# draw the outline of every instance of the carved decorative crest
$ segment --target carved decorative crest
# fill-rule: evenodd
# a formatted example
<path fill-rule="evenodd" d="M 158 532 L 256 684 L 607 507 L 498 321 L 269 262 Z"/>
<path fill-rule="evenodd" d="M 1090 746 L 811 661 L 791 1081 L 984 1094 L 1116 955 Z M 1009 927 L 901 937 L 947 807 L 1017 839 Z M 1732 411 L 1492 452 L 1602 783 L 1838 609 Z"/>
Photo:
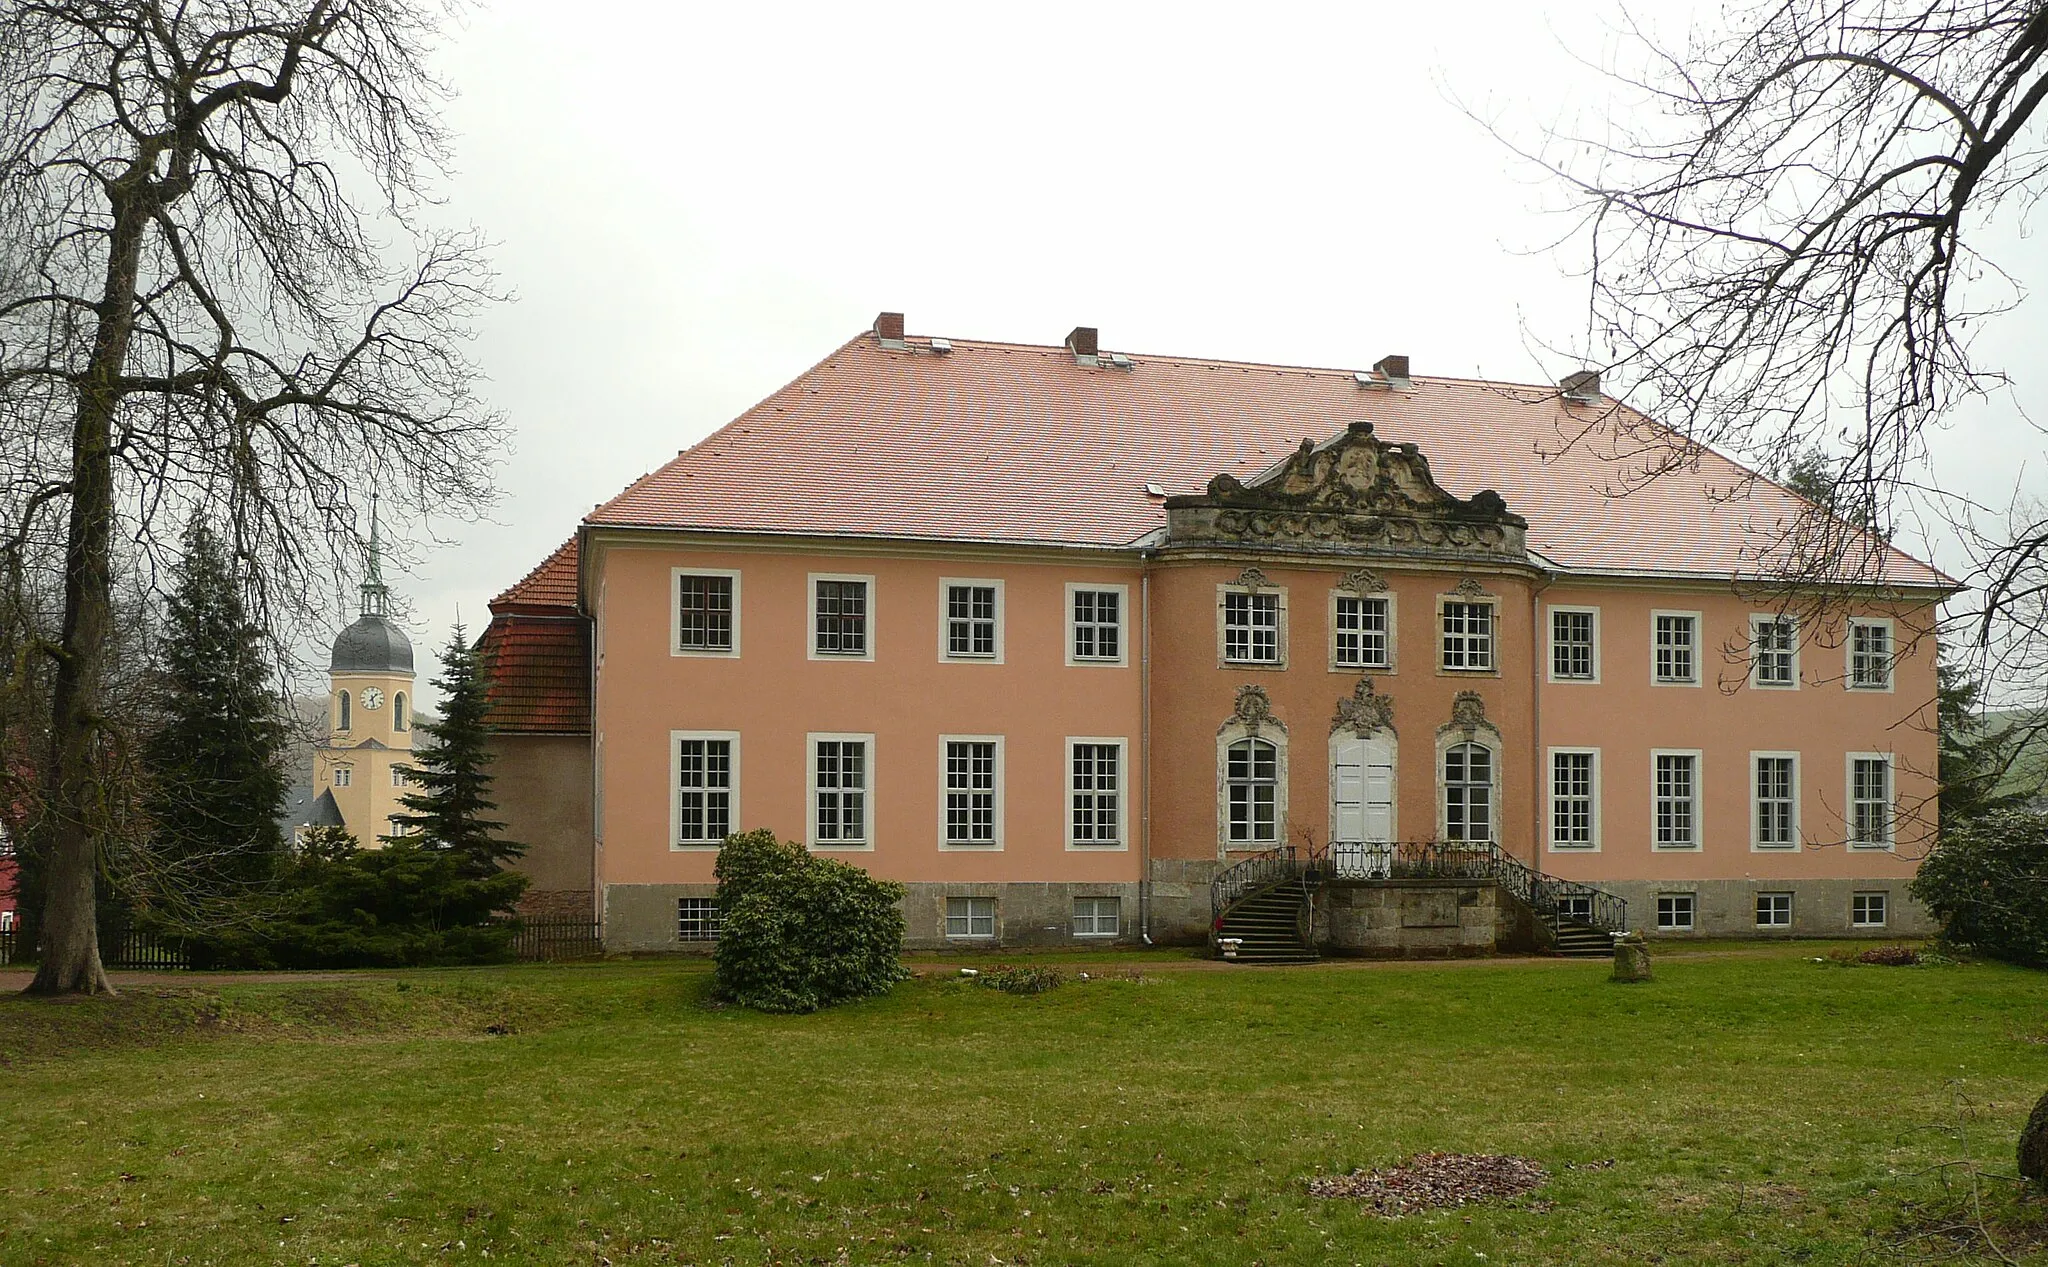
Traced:
<path fill-rule="evenodd" d="M 1360 595 L 1388 592 L 1389 587 L 1384 578 L 1378 573 L 1370 569 L 1360 568 L 1346 575 L 1339 584 L 1338 588 Z"/>
<path fill-rule="evenodd" d="M 1451 721 L 1437 730 L 1440 736 L 1449 733 L 1457 733 L 1468 739 L 1475 737 L 1478 731 L 1484 730 L 1499 738 L 1500 731 L 1487 717 L 1484 699 L 1477 691 L 1466 690 L 1458 692 L 1453 701 Z"/>
<path fill-rule="evenodd" d="M 1392 731 L 1393 700 L 1378 693 L 1371 678 L 1361 678 L 1356 684 L 1351 698 L 1339 700 L 1331 727 L 1332 733 L 1346 729 L 1361 737 L 1383 730 Z"/>
<path fill-rule="evenodd" d="M 1237 579 L 1236 584 L 1255 592 L 1269 584 L 1267 576 L 1257 567 L 1247 567 Z"/>
<path fill-rule="evenodd" d="M 1474 599 L 1492 596 L 1477 579 L 1467 575 L 1458 584 L 1452 592 L 1457 596 L 1463 599 Z"/>
<path fill-rule="evenodd" d="M 1226 728 L 1233 724 L 1241 725 L 1249 734 L 1256 735 L 1267 725 L 1285 732 L 1286 726 L 1273 716 L 1270 698 L 1264 688 L 1256 685 L 1244 685 L 1237 689 L 1232 717 L 1225 724 Z"/>

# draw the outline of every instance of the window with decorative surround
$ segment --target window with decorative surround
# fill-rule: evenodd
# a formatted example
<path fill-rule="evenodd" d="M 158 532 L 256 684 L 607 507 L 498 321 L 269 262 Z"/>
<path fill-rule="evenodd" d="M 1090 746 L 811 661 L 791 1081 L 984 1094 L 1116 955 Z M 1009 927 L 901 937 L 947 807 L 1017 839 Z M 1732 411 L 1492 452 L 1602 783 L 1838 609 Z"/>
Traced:
<path fill-rule="evenodd" d="M 1232 743 L 1227 750 L 1228 839 L 1234 846 L 1274 844 L 1278 839 L 1277 793 L 1278 787 L 1278 750 L 1274 744 L 1258 738 L 1247 738 Z"/>
<path fill-rule="evenodd" d="M 1332 635 L 1331 662 L 1335 669 L 1391 669 L 1393 665 L 1393 598 L 1384 579 L 1370 571 L 1361 569 L 1346 576 L 1332 592 L 1330 615 Z"/>
<path fill-rule="evenodd" d="M 1494 838 L 1493 795 L 1495 780 L 1493 753 L 1485 746 L 1475 742 L 1453 744 L 1444 752 L 1442 781 L 1444 804 L 1445 838 L 1454 841 L 1489 841 Z"/>
<path fill-rule="evenodd" d="M 1441 645 L 1441 665 L 1443 669 L 1455 671 L 1489 671 L 1494 670 L 1495 604 L 1491 596 L 1485 596 L 1477 583 L 1467 579 L 1453 594 L 1445 596 L 1440 603 Z"/>
<path fill-rule="evenodd" d="M 1247 569 L 1235 583 L 1219 586 L 1220 649 L 1222 662 L 1235 665 L 1279 666 L 1285 661 L 1285 592 L 1272 585 L 1258 569 Z"/>
<path fill-rule="evenodd" d="M 333 770 L 333 786 L 339 788 L 350 787 L 352 783 L 352 767 L 348 765 L 336 765 Z"/>
<path fill-rule="evenodd" d="M 1848 624 L 1848 688 L 1855 690 L 1890 691 L 1893 686 L 1893 629 L 1890 620 L 1851 619 Z"/>

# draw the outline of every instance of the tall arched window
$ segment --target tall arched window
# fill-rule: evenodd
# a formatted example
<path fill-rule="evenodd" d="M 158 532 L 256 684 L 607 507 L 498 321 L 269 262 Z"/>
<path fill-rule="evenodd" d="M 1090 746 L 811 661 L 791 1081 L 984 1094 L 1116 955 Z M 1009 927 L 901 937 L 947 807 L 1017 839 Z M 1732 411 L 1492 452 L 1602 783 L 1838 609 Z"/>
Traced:
<path fill-rule="evenodd" d="M 1494 761 L 1491 750 L 1477 743 L 1466 742 L 1453 745 L 1445 750 L 1443 774 L 1445 834 L 1447 839 L 1457 841 L 1488 841 L 1494 839 L 1493 808 Z"/>
<path fill-rule="evenodd" d="M 1276 803 L 1278 778 L 1277 751 L 1273 743 L 1248 737 L 1230 744 L 1227 750 L 1228 839 L 1233 843 L 1270 843 L 1278 840 Z"/>
<path fill-rule="evenodd" d="M 407 697 L 403 692 L 399 692 L 394 695 L 393 702 L 393 731 L 402 732 L 408 730 L 409 722 L 407 711 Z"/>
<path fill-rule="evenodd" d="M 351 729 L 351 696 L 349 691 L 345 689 L 338 693 L 337 729 L 345 731 Z"/>

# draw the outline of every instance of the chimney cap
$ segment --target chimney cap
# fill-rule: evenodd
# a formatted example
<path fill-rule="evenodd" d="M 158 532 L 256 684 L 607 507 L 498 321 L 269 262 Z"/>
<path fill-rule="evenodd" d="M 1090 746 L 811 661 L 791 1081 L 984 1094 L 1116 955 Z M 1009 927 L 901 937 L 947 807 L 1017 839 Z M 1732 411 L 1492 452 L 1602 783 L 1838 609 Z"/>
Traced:
<path fill-rule="evenodd" d="M 877 315 L 872 328 L 883 348 L 905 348 L 905 317 L 903 313 L 884 311 Z"/>
<path fill-rule="evenodd" d="M 1601 384 L 1601 373 L 1597 370 L 1581 370 L 1568 375 L 1559 382 L 1560 391 L 1565 399 L 1577 402 L 1596 402 L 1602 399 Z"/>
<path fill-rule="evenodd" d="M 1064 345 L 1074 356 L 1078 364 L 1096 365 L 1099 348 L 1099 333 L 1097 327 L 1077 326 L 1066 337 Z"/>
<path fill-rule="evenodd" d="M 1373 369 L 1393 384 L 1406 385 L 1410 379 L 1410 358 L 1404 354 L 1388 354 L 1375 363 Z"/>

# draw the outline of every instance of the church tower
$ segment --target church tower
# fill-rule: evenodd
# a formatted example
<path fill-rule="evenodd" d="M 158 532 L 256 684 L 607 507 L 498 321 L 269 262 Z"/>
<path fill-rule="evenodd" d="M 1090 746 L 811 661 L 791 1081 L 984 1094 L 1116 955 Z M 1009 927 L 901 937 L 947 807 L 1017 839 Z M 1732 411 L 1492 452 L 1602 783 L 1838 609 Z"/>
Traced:
<path fill-rule="evenodd" d="M 316 749 L 314 790 L 316 795 L 310 826 L 343 826 L 363 848 L 380 847 L 383 837 L 399 833 L 391 817 L 400 812 L 411 757 L 415 674 L 412 646 L 404 631 L 387 616 L 388 591 L 381 579 L 379 526 L 374 496 L 367 574 L 361 588 L 361 615 L 334 640 L 330 662 L 329 735 Z"/>

